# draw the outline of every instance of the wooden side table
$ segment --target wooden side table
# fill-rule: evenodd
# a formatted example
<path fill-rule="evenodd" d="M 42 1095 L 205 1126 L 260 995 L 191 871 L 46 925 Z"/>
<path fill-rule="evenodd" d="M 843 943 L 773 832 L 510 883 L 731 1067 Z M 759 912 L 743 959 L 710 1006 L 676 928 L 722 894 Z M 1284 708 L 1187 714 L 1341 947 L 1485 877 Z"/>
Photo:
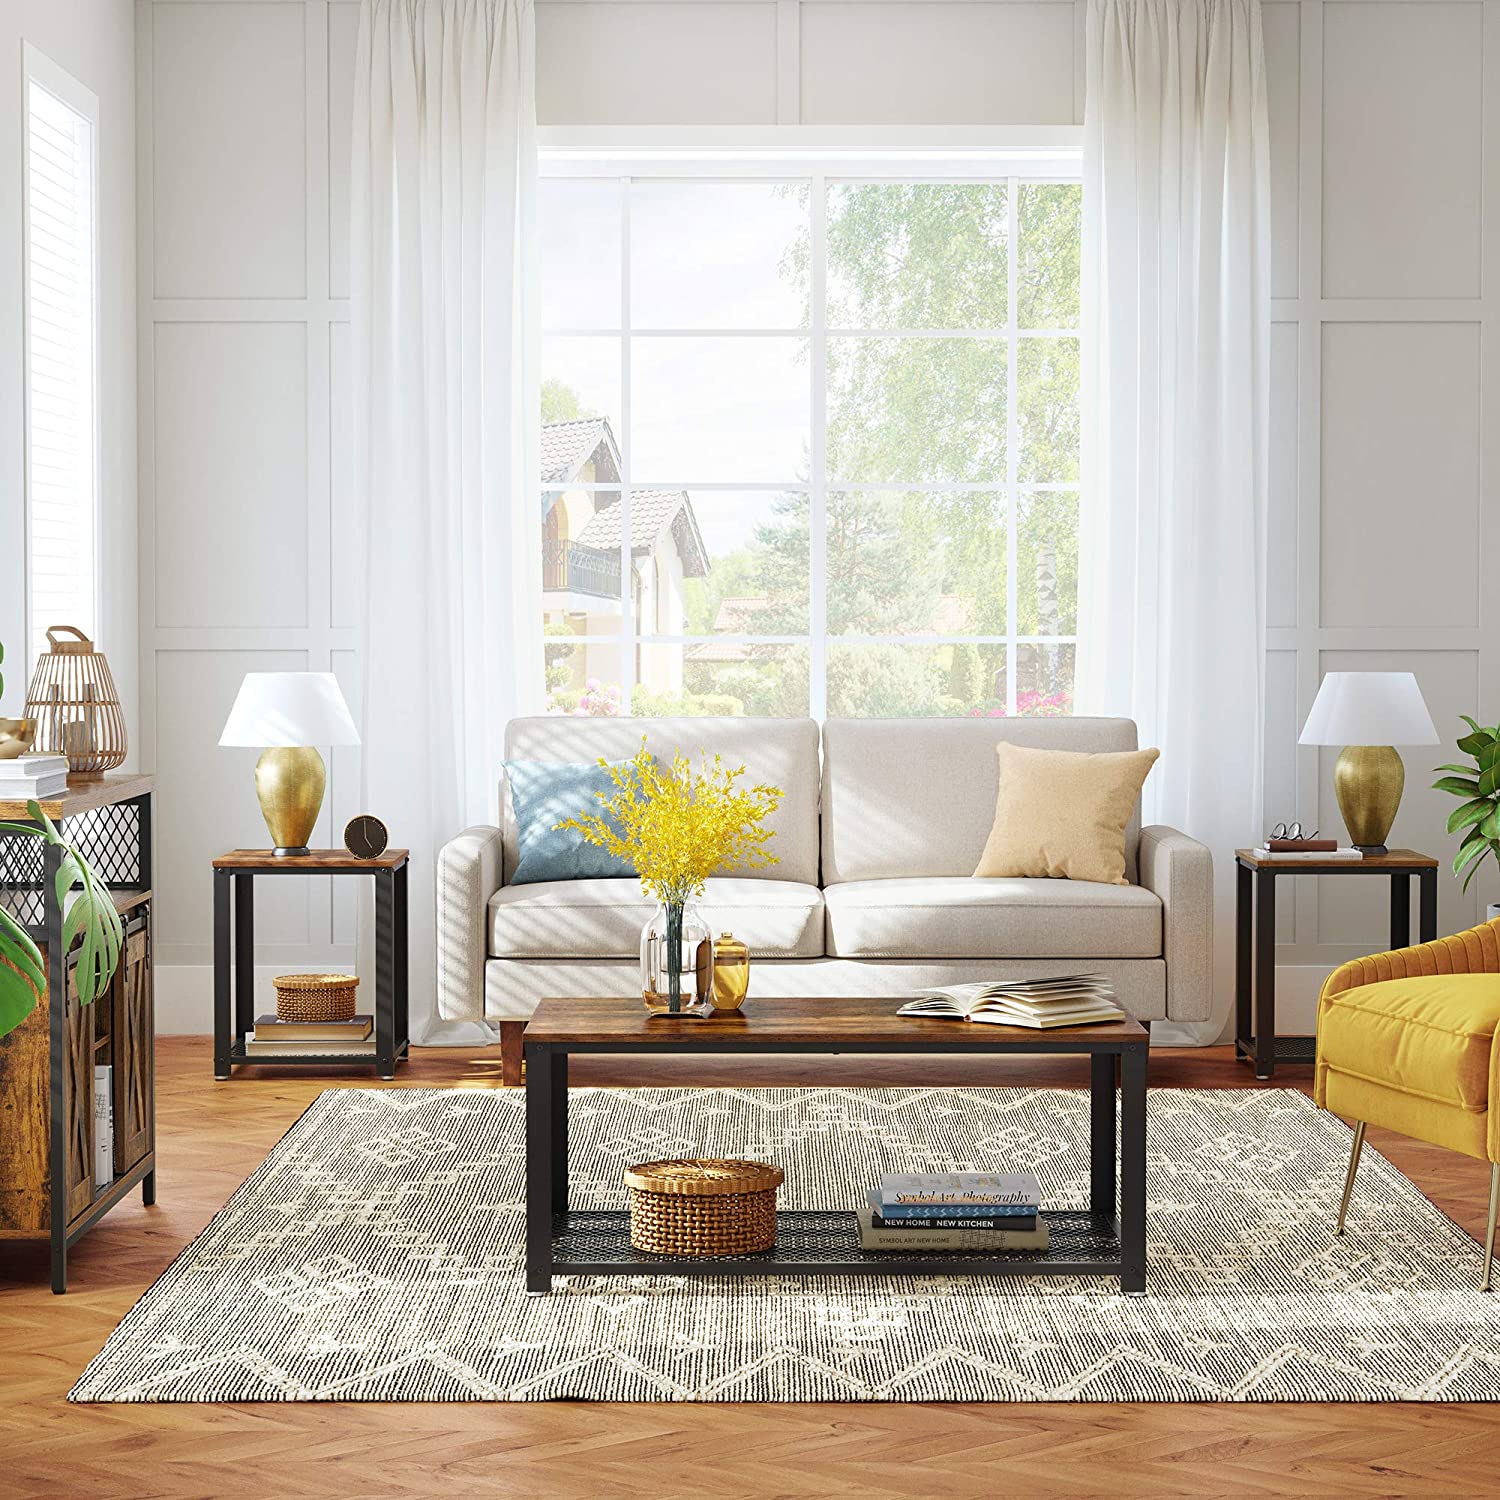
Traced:
<path fill-rule="evenodd" d="M 1414 875 L 1419 881 L 1419 942 L 1432 941 L 1437 935 L 1437 860 L 1409 849 L 1394 849 L 1383 855 L 1329 860 L 1259 856 L 1253 849 L 1238 849 L 1235 854 L 1237 870 L 1236 985 L 1236 1057 L 1253 1063 L 1257 1079 L 1271 1079 L 1276 1063 L 1312 1063 L 1315 1059 L 1316 1037 L 1276 1037 L 1275 1023 L 1276 878 L 1288 875 L 1384 876 L 1390 880 L 1390 945 L 1393 950 L 1410 944 L 1410 880 Z"/>
<path fill-rule="evenodd" d="M 362 1061 L 338 1054 L 246 1055 L 245 1038 L 254 1025 L 254 928 L 253 881 L 258 876 L 317 875 L 361 875 L 375 878 L 376 967 L 374 1020 L 376 1047 L 372 1061 L 376 1074 L 383 1079 L 393 1078 L 397 1061 L 408 1054 L 407 869 L 410 851 L 391 848 L 374 859 L 361 859 L 342 849 L 312 850 L 307 855 L 278 857 L 272 850 L 236 850 L 214 859 L 214 1003 L 215 1019 L 214 1078 L 228 1080 L 235 1065 L 324 1066 Z M 231 1018 L 231 924 L 233 928 L 234 1007 Z"/>

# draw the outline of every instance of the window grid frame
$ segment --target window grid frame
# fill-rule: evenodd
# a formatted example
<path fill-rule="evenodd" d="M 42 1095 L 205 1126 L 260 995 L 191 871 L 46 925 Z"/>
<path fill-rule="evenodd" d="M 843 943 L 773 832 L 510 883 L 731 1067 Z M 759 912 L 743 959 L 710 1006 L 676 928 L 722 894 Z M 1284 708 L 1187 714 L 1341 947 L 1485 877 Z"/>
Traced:
<path fill-rule="evenodd" d="M 931 172 L 920 163 L 898 177 L 843 173 L 812 166 L 796 173 L 743 171 L 731 176 L 663 170 L 661 164 L 611 173 L 548 172 L 543 162 L 543 175 L 550 180 L 614 184 L 620 196 L 620 327 L 552 326 L 541 329 L 543 339 L 618 338 L 620 355 L 620 472 L 618 482 L 543 483 L 542 494 L 574 491 L 620 495 L 620 631 L 549 637 L 551 644 L 614 646 L 620 654 L 622 716 L 630 716 L 644 648 L 660 645 L 749 645 L 808 651 L 810 718 L 826 720 L 828 646 L 1004 646 L 1006 667 L 1006 716 L 1016 717 L 1020 646 L 1077 646 L 1077 633 L 1041 636 L 1018 631 L 1019 500 L 1027 493 L 1070 493 L 1081 497 L 1082 483 L 1020 482 L 1020 417 L 1016 385 L 1022 339 L 1081 340 L 1080 328 L 1019 328 L 1019 191 L 1023 185 L 1079 184 L 1081 172 L 1017 170 L 1015 162 L 992 174 L 957 176 Z M 809 322 L 794 328 L 636 328 L 631 322 L 631 186 L 663 180 L 681 183 L 807 184 L 809 192 Z M 827 326 L 827 206 L 830 185 L 995 184 L 1006 183 L 1007 253 L 1006 322 L 1000 327 L 934 328 L 831 328 Z M 979 483 L 838 481 L 827 474 L 827 351 L 830 338 L 883 338 L 1006 341 L 1006 477 Z M 696 481 L 632 475 L 631 351 L 634 340 L 694 338 L 790 338 L 806 339 L 810 357 L 809 478 L 783 481 Z M 809 500 L 809 634 L 670 634 L 637 629 L 631 580 L 631 489 L 805 494 Z M 1006 634 L 900 633 L 829 633 L 827 627 L 826 526 L 828 493 L 996 494 L 1006 508 Z"/>

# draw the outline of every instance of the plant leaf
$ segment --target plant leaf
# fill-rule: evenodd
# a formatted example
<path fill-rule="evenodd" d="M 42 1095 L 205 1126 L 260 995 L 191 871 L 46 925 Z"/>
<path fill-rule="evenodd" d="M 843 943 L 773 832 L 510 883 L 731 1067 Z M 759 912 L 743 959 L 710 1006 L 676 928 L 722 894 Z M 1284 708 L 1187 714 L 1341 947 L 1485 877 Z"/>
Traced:
<path fill-rule="evenodd" d="M 1500 763 L 1485 769 L 1480 776 L 1478 782 L 1480 795 L 1493 796 L 1500 787 Z"/>
<path fill-rule="evenodd" d="M 42 954 L 30 936 L 9 911 L 0 907 L 0 957 L 39 991 L 45 991 L 47 980 Z"/>
<path fill-rule="evenodd" d="M 1473 797 L 1481 794 L 1481 788 L 1478 780 L 1445 775 L 1433 784 L 1433 789 L 1440 790 L 1467 797 Z"/>
<path fill-rule="evenodd" d="M 1479 822 L 1489 814 L 1496 806 L 1493 799 L 1481 797 L 1470 800 L 1451 813 L 1447 821 L 1447 832 L 1451 834 Z"/>
<path fill-rule="evenodd" d="M 1472 734 L 1460 738 L 1456 743 L 1457 748 L 1465 754 L 1477 755 L 1487 746 L 1493 746 L 1496 742 L 1496 736 L 1490 731 L 1481 729 Z"/>
<path fill-rule="evenodd" d="M 1453 862 L 1454 875 L 1461 873 L 1466 865 L 1490 850 L 1490 845 L 1487 839 L 1480 836 L 1464 842 Z"/>
<path fill-rule="evenodd" d="M 1466 892 L 1470 882 L 1482 865 L 1483 861 L 1482 855 L 1471 864 L 1462 884 L 1462 891 Z M 1493 852 L 1490 845 L 1486 843 L 1482 847 L 1488 852 Z"/>
<path fill-rule="evenodd" d="M 1491 840 L 1500 839 L 1500 805 L 1496 805 L 1477 826 L 1485 838 Z"/>
<path fill-rule="evenodd" d="M 1466 776 L 1474 776 L 1476 767 L 1469 765 L 1450 763 L 1433 768 L 1434 771 L 1450 771 L 1459 773 Z"/>
<path fill-rule="evenodd" d="M 1479 724 L 1476 719 L 1467 714 L 1461 714 L 1458 716 L 1476 732 L 1485 732 Z"/>

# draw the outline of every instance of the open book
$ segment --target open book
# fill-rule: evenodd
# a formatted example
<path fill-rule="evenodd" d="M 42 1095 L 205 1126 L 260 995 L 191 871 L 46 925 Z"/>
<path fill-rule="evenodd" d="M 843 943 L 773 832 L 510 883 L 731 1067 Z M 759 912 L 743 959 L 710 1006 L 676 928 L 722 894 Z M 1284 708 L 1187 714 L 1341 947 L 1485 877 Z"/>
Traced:
<path fill-rule="evenodd" d="M 1084 974 L 1023 981 L 960 984 L 930 989 L 898 1008 L 899 1015 L 929 1018 L 952 1018 L 1041 1029 L 1119 1020 L 1124 1014 L 1108 981 L 1100 976 Z"/>

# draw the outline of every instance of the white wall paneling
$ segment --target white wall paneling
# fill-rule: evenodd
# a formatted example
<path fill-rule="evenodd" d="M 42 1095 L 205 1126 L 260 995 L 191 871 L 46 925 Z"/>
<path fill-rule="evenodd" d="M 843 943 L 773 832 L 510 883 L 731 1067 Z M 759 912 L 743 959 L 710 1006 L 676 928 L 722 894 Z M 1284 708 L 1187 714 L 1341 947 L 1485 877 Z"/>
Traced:
<path fill-rule="evenodd" d="M 1266 793 L 1268 814 L 1337 826 L 1326 757 L 1293 743 L 1326 666 L 1411 667 L 1445 732 L 1460 709 L 1500 718 L 1500 651 L 1480 581 L 1500 574 L 1500 495 L 1500 364 L 1493 321 L 1500 252 L 1500 0 L 1265 0 L 1271 134 L 1274 298 Z M 293 659 L 356 684 L 354 560 L 344 550 L 350 512 L 347 415 L 347 128 L 357 7 L 352 0 L 138 0 L 141 572 L 143 756 L 164 775 L 163 804 L 201 777 L 161 836 L 164 906 L 182 901 L 161 955 L 168 965 L 207 965 L 207 853 L 260 834 L 246 768 L 208 741 L 221 700 L 248 660 Z M 538 0 L 538 107 L 543 126 L 632 128 L 695 126 L 705 146 L 799 124 L 897 146 L 979 127 L 1071 127 L 1083 119 L 1081 0 Z M 1323 971 L 1386 940 L 1379 894 L 1306 878 L 1281 911 L 1284 1028 L 1299 1029 Z M 322 883 L 278 915 L 267 952 L 306 965 L 352 961 L 352 902 Z M 1445 756 L 1411 751 L 1399 838 L 1445 856 L 1447 799 L 1427 790 L 1428 767 Z M 1440 908 L 1445 928 L 1470 922 L 1500 887 L 1488 874 L 1464 897 L 1445 875 Z M 326 838 L 354 808 L 354 756 L 331 757 Z M 163 994 L 195 995 L 207 970 L 182 967 L 162 984 Z M 173 1024 L 207 1023 L 167 1005 Z"/>
<path fill-rule="evenodd" d="M 162 1029 L 202 1031 L 210 1027 L 211 857 L 227 848 L 266 842 L 251 780 L 255 751 L 219 749 L 218 733 L 245 670 L 338 668 L 347 691 L 355 674 L 353 606 L 341 590 L 355 565 L 346 554 L 348 429 L 334 377 L 347 335 L 349 114 L 358 7 L 352 0 L 139 0 L 136 8 L 139 123 L 141 657 L 145 756 L 160 778 L 158 853 Z M 258 959 L 271 972 L 354 962 L 352 920 L 335 921 L 331 880 L 263 882 L 257 896 Z M 330 786 L 316 840 L 335 844 L 357 794 L 357 757 L 326 752 Z"/>
<path fill-rule="evenodd" d="M 1484 6 L 1472 0 L 1329 0 L 1324 6 L 1322 87 L 1324 96 L 1323 294 L 1330 297 L 1477 297 L 1480 290 L 1480 183 Z"/>
<path fill-rule="evenodd" d="M 1500 559 L 1495 524 L 1500 392 L 1494 301 L 1500 282 L 1496 90 L 1500 83 L 1500 4 L 1490 0 L 1270 0 L 1265 9 L 1272 128 L 1274 297 L 1266 798 L 1268 818 L 1298 816 L 1344 836 L 1330 779 L 1336 752 L 1291 747 L 1325 670 L 1413 670 L 1442 735 L 1457 735 L 1459 711 L 1500 719 L 1500 656 L 1482 582 Z M 1339 961 L 1386 946 L 1388 891 L 1382 882 L 1308 878 L 1279 911 L 1281 1026 L 1310 1031 L 1318 981 Z M 1453 799 L 1430 790 L 1431 767 L 1450 756 L 1440 747 L 1403 747 L 1407 791 L 1392 839 L 1449 860 L 1454 846 L 1444 827 Z M 1476 921 L 1500 884 L 1488 871 L 1465 894 L 1446 871 L 1440 877 L 1440 930 L 1452 931 Z"/>
<path fill-rule="evenodd" d="M 970 0 L 928 0 L 898 5 L 887 0 L 801 0 L 801 123 L 824 124 L 1068 124 L 1074 121 L 1075 24 L 1071 5 L 1049 0 L 1012 0 L 1008 3 L 980 4 Z"/>

